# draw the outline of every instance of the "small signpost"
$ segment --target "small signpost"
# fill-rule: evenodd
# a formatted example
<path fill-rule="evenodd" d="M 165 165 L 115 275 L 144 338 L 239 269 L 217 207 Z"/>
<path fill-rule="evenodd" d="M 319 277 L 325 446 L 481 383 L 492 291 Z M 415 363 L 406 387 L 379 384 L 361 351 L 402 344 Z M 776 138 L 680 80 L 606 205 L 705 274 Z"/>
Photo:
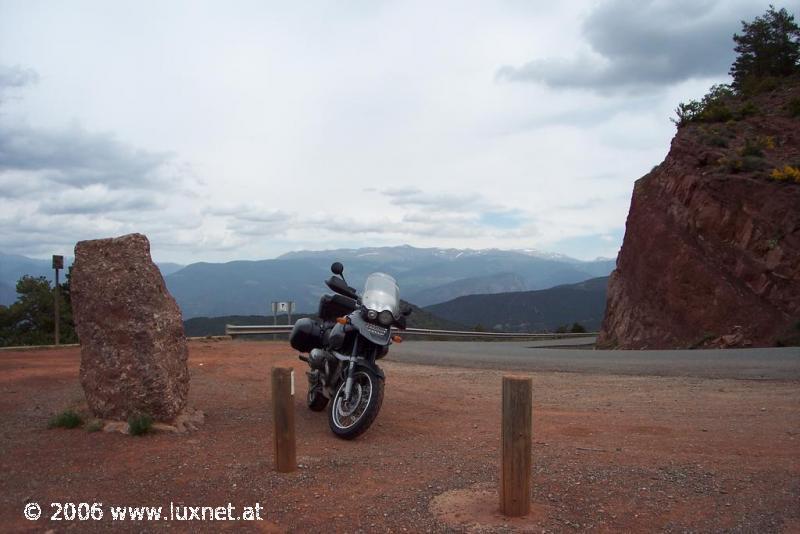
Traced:
<path fill-rule="evenodd" d="M 59 283 L 59 270 L 63 269 L 63 255 L 52 255 L 52 267 L 55 271 L 54 303 L 54 318 L 55 322 L 54 333 L 54 337 L 55 345 L 59 345 L 60 339 L 60 329 L 59 296 L 60 292 Z"/>
<path fill-rule="evenodd" d="M 274 301 L 272 303 L 273 324 L 276 325 L 277 323 L 277 313 L 286 313 L 288 316 L 288 320 L 287 324 L 290 325 L 292 324 L 291 318 L 291 314 L 295 311 L 295 305 L 294 301 Z"/>

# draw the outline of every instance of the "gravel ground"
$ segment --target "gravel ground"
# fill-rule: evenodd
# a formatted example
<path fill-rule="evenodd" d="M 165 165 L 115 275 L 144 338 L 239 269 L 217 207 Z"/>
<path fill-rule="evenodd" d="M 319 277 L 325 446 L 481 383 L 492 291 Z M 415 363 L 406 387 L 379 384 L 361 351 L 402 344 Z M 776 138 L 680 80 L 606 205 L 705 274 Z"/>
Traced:
<path fill-rule="evenodd" d="M 168 526 L 184 531 L 359 532 L 665 531 L 800 532 L 800 383 L 796 380 L 749 380 L 621 375 L 608 373 L 534 372 L 532 515 L 523 519 L 507 519 L 497 514 L 501 370 L 420 365 L 388 360 L 382 364 L 387 376 L 385 402 L 375 425 L 356 442 L 339 441 L 330 433 L 324 413 L 312 413 L 304 407 L 305 382 L 298 379 L 295 402 L 299 469 L 290 475 L 273 472 L 269 371 L 273 365 L 294 366 L 302 380 L 303 365 L 283 342 L 192 342 L 190 346 L 191 404 L 208 415 L 200 430 L 187 434 L 160 433 L 141 437 L 45 427 L 51 414 L 83 403 L 78 377 L 79 349 L 0 352 L 0 469 L 0 523 L 5 531 L 153 531 Z M 169 503 L 193 506 L 262 506 L 264 522 L 110 522 L 108 505 L 169 507 Z M 106 510 L 104 521 L 49 521 L 50 502 L 102 502 Z M 36 523 L 23 518 L 26 502 L 38 502 L 46 512 Z"/>

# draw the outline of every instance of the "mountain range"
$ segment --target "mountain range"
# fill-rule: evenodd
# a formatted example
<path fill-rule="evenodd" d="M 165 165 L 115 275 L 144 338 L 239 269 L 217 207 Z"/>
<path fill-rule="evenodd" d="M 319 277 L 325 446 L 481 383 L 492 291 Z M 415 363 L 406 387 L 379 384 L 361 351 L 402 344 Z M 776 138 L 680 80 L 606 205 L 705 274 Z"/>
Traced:
<path fill-rule="evenodd" d="M 578 322 L 589 331 L 597 331 L 602 323 L 605 309 L 608 277 L 598 277 L 575 284 L 563 285 L 543 290 L 463 296 L 446 302 L 426 307 L 425 310 L 443 319 L 466 325 L 472 328 L 479 325 L 487 329 L 527 332 L 538 331 L 553 331 L 559 326 Z"/>
<path fill-rule="evenodd" d="M 390 247 L 293 252 L 272 260 L 236 261 L 225 263 L 194 263 L 165 277 L 168 288 L 180 305 L 185 318 L 204 316 L 243 315 L 256 315 L 268 313 L 271 301 L 294 300 L 297 312 L 315 312 L 320 295 L 328 291 L 323 282 L 330 276 L 329 265 L 339 260 L 345 267 L 344 274 L 349 284 L 360 290 L 367 276 L 377 270 L 396 277 L 403 299 L 423 307 L 470 294 L 542 289 L 608 275 L 614 267 L 614 260 L 579 261 L 565 256 L 540 254 L 531 251 L 475 250 L 399 247 Z"/>
<path fill-rule="evenodd" d="M 420 248 L 405 246 L 291 252 L 275 259 L 218 263 L 199 262 L 184 266 L 167 263 L 158 263 L 170 291 L 180 305 L 184 319 L 238 315 L 268 315 L 271 301 L 294 300 L 297 313 L 315 313 L 320 295 L 329 291 L 323 282 L 331 275 L 329 268 L 332 262 L 341 261 L 345 267 L 344 274 L 349 284 L 360 290 L 367 276 L 374 271 L 386 272 L 397 279 L 403 299 L 436 313 L 431 306 L 469 295 L 503 294 L 545 289 L 608 275 L 614 267 L 614 260 L 600 258 L 593 261 L 582 261 L 556 254 L 548 254 L 530 250 L 487 250 Z M 20 256 L 0 255 L 0 304 L 9 304 L 16 299 L 14 288 L 17 279 L 24 274 L 53 278 L 49 260 L 36 260 Z M 525 319 L 514 315 L 500 322 L 495 316 L 477 318 L 473 315 L 458 319 L 445 307 L 441 318 L 465 325 L 483 324 L 488 327 L 507 322 L 523 324 Z M 579 317 L 571 317 L 563 322 L 579 320 Z"/>

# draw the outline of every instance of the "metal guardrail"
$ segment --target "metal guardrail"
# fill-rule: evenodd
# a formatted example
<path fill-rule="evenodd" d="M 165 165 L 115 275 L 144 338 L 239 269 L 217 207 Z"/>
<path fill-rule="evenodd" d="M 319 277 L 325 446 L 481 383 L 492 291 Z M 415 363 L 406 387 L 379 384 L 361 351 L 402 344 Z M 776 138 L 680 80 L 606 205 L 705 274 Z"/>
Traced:
<path fill-rule="evenodd" d="M 528 333 L 506 332 L 482 332 L 441 330 L 418 328 L 408 328 L 404 330 L 399 330 L 398 333 L 404 336 L 409 335 L 423 335 L 453 337 L 479 337 L 512 339 L 516 338 L 531 339 L 555 339 L 579 337 L 590 337 L 597 336 L 597 333 Z M 234 325 L 226 324 L 225 329 L 226 335 L 234 336 L 247 335 L 282 334 L 290 333 L 294 325 Z"/>

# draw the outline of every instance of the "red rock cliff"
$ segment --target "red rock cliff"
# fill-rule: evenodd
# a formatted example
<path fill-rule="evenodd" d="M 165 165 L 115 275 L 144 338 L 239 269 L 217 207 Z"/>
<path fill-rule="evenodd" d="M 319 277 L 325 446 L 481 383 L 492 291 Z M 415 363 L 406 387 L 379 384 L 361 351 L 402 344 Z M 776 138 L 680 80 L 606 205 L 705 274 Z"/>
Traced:
<path fill-rule="evenodd" d="M 714 123 L 694 122 L 679 128 L 665 161 L 635 183 L 623 245 L 609 282 L 607 306 L 598 346 L 636 349 L 726 346 L 771 346 L 795 335 L 800 321 L 800 186 L 791 175 L 780 182 L 771 176 L 773 169 L 800 168 L 800 118 L 790 110 L 792 101 L 800 98 L 800 85 L 792 84 L 752 99 L 749 103 L 734 99 L 730 104 L 751 113 L 747 118 Z"/>

